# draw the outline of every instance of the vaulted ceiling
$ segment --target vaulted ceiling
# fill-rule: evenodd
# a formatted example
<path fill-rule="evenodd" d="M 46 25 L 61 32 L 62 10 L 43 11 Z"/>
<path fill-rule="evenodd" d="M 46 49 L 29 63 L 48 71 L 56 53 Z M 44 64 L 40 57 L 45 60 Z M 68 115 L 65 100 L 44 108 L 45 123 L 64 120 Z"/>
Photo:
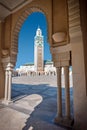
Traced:
<path fill-rule="evenodd" d="M 29 3 L 33 1 L 34 0 L 0 0 L 0 21 L 4 20 L 4 18 L 8 16 L 10 14 L 16 11 L 24 6 Z"/>

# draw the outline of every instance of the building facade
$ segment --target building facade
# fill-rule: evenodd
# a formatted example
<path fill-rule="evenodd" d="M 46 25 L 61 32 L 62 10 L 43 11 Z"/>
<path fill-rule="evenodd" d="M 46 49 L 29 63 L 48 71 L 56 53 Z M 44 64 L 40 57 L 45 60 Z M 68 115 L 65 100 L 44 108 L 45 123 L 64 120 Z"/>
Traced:
<path fill-rule="evenodd" d="M 56 74 L 56 68 L 54 66 L 52 61 L 44 61 L 43 66 L 43 72 L 42 70 L 36 71 L 35 68 L 34 64 L 32 63 L 27 64 L 19 66 L 21 67 L 19 68 L 17 68 L 16 71 L 13 72 L 13 76 L 36 76 L 40 75 L 38 76 L 45 75 L 51 75 L 55 76 Z"/>

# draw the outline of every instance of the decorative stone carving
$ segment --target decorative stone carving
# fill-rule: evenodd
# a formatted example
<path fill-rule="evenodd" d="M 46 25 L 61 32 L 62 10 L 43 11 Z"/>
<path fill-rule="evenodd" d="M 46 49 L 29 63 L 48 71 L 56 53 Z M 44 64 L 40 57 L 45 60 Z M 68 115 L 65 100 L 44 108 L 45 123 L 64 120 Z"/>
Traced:
<path fill-rule="evenodd" d="M 66 33 L 64 32 L 56 32 L 58 33 L 54 33 L 52 37 L 54 41 L 54 42 L 58 43 L 66 41 Z"/>
<path fill-rule="evenodd" d="M 64 53 L 53 54 L 53 57 L 54 61 L 59 61 L 70 60 L 70 52 L 62 52 Z"/>
<path fill-rule="evenodd" d="M 81 24 L 80 21 L 80 11 L 79 4 L 78 0 L 74 1 L 75 0 L 68 0 L 68 8 L 69 12 L 68 10 L 69 22 L 69 30 L 70 38 L 79 37 L 77 36 L 81 35 L 81 31 L 80 24 Z"/>
<path fill-rule="evenodd" d="M 3 49 L 2 52 L 2 56 L 6 57 L 7 55 L 8 57 L 9 51 L 8 49 L 7 49 Z"/>
<path fill-rule="evenodd" d="M 71 49 L 71 44 L 67 44 L 67 45 L 56 47 L 51 47 L 50 50 L 52 54 L 58 53 L 67 52 L 71 51 L 72 47 Z"/>
<path fill-rule="evenodd" d="M 2 103 L 7 104 L 9 104 L 11 101 L 11 89 L 12 77 L 12 73 L 14 65 L 9 61 L 11 60 L 10 57 L 6 57 L 8 58 L 3 58 L 2 63 L 3 63 L 3 67 L 5 71 L 5 90 L 4 101 L 3 99 Z"/>
<path fill-rule="evenodd" d="M 60 67 L 69 66 L 71 63 L 71 46 L 72 45 L 68 44 L 67 45 L 59 47 L 51 47 L 51 49 L 50 49 L 52 54 L 52 58 L 54 62 L 54 66 L 56 67 Z"/>
<path fill-rule="evenodd" d="M 70 65 L 71 56 L 70 58 L 70 52 L 64 52 L 60 53 L 56 53 L 52 55 L 52 56 L 54 63 L 55 67 L 59 67 L 68 66 Z"/>
<path fill-rule="evenodd" d="M 70 61 L 66 60 L 64 61 L 58 61 L 54 62 L 54 66 L 56 67 L 60 67 L 69 66 L 70 65 Z"/>

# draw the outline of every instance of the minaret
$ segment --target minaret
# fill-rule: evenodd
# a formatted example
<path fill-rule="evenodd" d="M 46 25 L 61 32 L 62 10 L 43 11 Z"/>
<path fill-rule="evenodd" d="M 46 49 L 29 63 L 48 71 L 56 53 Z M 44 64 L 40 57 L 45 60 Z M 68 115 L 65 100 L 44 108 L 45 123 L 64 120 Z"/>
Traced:
<path fill-rule="evenodd" d="M 39 26 L 36 31 L 36 36 L 34 38 L 34 60 L 35 72 L 38 73 L 42 73 L 44 70 L 44 50 L 43 41 L 44 43 L 43 39 L 42 32 Z"/>

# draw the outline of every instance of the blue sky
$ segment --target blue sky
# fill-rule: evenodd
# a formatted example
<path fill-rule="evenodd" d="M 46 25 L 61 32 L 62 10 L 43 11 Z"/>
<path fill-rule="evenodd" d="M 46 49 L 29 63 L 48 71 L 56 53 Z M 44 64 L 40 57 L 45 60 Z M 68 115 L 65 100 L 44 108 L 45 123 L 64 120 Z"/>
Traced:
<path fill-rule="evenodd" d="M 45 18 L 44 14 L 37 12 L 35 13 L 33 13 L 29 16 L 28 17 L 24 22 L 22 26 L 19 34 L 18 47 L 18 53 L 16 67 L 17 68 L 21 65 L 32 62 L 34 63 L 34 36 L 36 35 L 36 31 L 39 25 L 39 27 L 40 27 L 42 31 L 42 35 L 44 36 L 44 60 L 51 60 L 51 56 L 49 48 L 49 43 L 47 43 L 47 25 L 46 16 Z"/>

